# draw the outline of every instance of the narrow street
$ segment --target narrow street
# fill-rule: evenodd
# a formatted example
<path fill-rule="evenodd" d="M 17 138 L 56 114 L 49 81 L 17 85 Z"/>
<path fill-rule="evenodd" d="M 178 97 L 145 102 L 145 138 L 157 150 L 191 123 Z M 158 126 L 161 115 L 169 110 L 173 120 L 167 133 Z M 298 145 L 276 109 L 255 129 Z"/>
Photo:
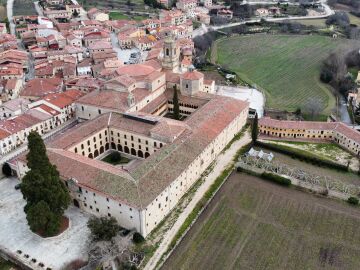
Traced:
<path fill-rule="evenodd" d="M 15 25 L 13 21 L 13 8 L 14 0 L 7 0 L 7 16 L 9 21 L 10 27 L 10 33 L 13 35 L 15 35 Z"/>
<path fill-rule="evenodd" d="M 36 1 L 35 3 L 34 1 L 34 5 L 36 10 L 38 14 L 38 15 L 43 16 L 44 16 L 43 11 L 39 4 L 39 1 Z"/>

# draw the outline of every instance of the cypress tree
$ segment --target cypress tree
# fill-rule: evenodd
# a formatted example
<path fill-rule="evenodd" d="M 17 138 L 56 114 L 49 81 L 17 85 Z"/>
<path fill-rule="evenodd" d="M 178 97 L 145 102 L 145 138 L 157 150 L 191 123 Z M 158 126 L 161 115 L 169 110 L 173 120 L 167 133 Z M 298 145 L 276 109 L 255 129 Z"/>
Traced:
<path fill-rule="evenodd" d="M 47 156 L 45 145 L 40 135 L 36 132 L 31 132 L 28 137 L 28 147 L 29 151 L 27 155 L 27 165 L 29 169 L 22 181 L 21 190 L 26 203 L 24 210 L 27 215 L 27 219 L 31 230 L 38 232 L 40 231 L 46 236 L 51 236 L 56 234 L 60 227 L 60 222 L 64 212 L 70 203 L 70 196 L 64 184 L 60 179 L 60 175 L 55 166 L 51 164 Z"/>
<path fill-rule="evenodd" d="M 252 134 L 251 132 L 252 137 L 252 141 L 254 144 L 257 140 L 258 136 L 258 116 L 256 112 L 255 115 L 252 126 Z"/>
<path fill-rule="evenodd" d="M 180 109 L 179 105 L 178 94 L 176 85 L 174 85 L 173 103 L 173 111 L 174 119 L 179 120 L 180 120 Z"/>

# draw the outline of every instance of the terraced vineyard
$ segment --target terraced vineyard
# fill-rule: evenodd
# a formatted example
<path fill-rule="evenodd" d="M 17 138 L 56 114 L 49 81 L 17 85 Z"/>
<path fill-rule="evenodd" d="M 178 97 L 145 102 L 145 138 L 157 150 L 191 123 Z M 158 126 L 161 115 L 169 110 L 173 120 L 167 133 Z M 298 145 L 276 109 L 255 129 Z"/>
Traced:
<path fill-rule="evenodd" d="M 284 188 L 249 175 L 234 173 L 228 180 L 199 219 L 164 265 L 162 270 L 179 269 L 195 269 L 199 270 L 218 269 L 305 269 L 360 269 L 360 209 L 337 201 L 319 197 L 289 188 Z"/>
<path fill-rule="evenodd" d="M 333 39 L 328 37 L 315 35 L 311 36 L 277 35 L 251 35 L 249 36 L 239 36 L 218 40 L 213 47 L 212 54 L 212 59 L 223 66 L 237 72 L 241 79 L 264 90 L 267 98 L 267 107 L 288 110 L 304 109 L 315 100 L 319 103 L 323 114 L 329 114 L 335 106 L 335 99 L 328 87 L 319 81 L 319 74 L 322 61 L 327 57 L 329 53 L 335 50 L 343 50 L 360 44 L 359 42 L 342 39 Z"/>

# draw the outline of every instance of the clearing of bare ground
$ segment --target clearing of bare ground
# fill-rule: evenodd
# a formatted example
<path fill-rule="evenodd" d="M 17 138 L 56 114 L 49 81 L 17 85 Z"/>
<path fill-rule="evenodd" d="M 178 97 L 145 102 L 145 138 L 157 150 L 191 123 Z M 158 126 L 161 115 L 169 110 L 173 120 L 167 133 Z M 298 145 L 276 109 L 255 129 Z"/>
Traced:
<path fill-rule="evenodd" d="M 233 173 L 173 253 L 165 263 L 161 270 L 188 269 L 289 269 L 360 269 L 360 208 L 350 206 L 343 202 L 320 197 L 292 188 L 285 188 L 246 174 Z"/>

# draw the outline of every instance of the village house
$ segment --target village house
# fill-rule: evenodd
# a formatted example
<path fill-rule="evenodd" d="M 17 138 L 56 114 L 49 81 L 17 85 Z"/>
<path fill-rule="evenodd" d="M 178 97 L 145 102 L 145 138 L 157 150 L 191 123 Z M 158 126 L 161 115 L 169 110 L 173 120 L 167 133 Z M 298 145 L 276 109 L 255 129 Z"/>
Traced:
<path fill-rule="evenodd" d="M 89 19 L 98 21 L 102 22 L 110 20 L 109 19 L 109 15 L 106 13 L 101 11 L 96 8 L 91 8 L 88 12 L 87 14 L 89 18 Z"/>
<path fill-rule="evenodd" d="M 55 77 L 53 78 L 48 78 L 44 79 L 40 78 L 36 78 L 28 81 L 21 92 L 20 95 L 22 97 L 31 100 L 29 101 L 34 101 L 38 99 L 42 98 L 47 95 L 53 93 L 58 93 L 63 91 L 63 82 L 61 78 L 57 78 Z"/>
<path fill-rule="evenodd" d="M 29 103 L 30 105 L 30 101 L 26 99 L 22 98 L 16 98 L 11 100 L 10 100 L 0 105 L 0 120 L 2 120 L 10 117 L 17 116 L 23 113 L 27 110 L 28 106 Z"/>

